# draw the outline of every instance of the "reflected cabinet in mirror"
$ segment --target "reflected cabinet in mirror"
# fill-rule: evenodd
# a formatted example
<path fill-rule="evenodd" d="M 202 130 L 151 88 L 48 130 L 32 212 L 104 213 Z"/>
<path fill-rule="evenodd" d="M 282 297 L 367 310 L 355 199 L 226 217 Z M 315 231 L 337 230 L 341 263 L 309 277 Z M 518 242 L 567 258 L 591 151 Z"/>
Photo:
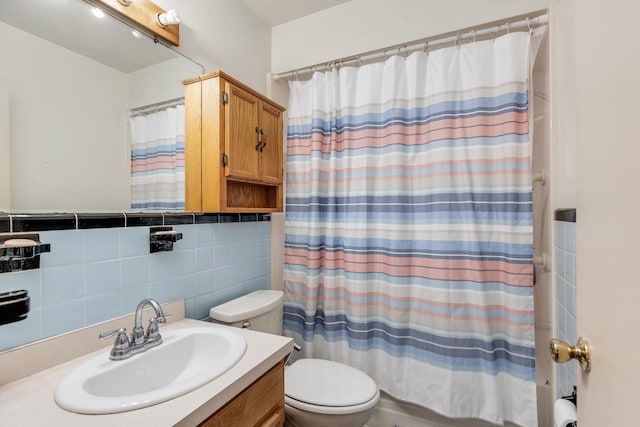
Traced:
<path fill-rule="evenodd" d="M 81 0 L 22 0 L 0 1 L 0 212 L 122 212 L 131 210 L 130 195 L 131 141 L 129 120 L 132 109 L 184 97 L 183 80 L 203 73 L 202 67 L 145 36 L 134 37 L 131 28 L 109 16 L 98 18 L 92 12 L 93 7 Z"/>

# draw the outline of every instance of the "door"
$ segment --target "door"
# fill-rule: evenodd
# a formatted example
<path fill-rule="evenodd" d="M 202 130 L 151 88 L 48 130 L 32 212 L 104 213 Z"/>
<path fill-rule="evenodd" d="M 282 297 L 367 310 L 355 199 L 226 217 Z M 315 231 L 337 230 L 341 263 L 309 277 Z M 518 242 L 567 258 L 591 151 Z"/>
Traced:
<path fill-rule="evenodd" d="M 226 81 L 225 88 L 228 100 L 225 110 L 225 152 L 228 164 L 225 168 L 225 174 L 227 178 L 234 178 L 244 180 L 257 180 L 259 175 L 259 160 L 257 148 L 258 140 L 258 113 L 259 101 L 257 97 Z"/>
<path fill-rule="evenodd" d="M 636 47 L 640 37 L 640 2 L 633 0 L 572 0 L 573 12 L 558 16 L 557 26 L 569 25 L 574 27 L 574 52 L 556 52 L 575 56 L 575 104 L 577 123 L 576 135 L 577 275 L 577 335 L 588 338 L 592 347 L 592 365 L 590 373 L 578 372 L 578 418 L 580 427 L 599 427 L 638 424 L 640 372 L 637 365 L 640 360 L 640 189 L 639 161 L 640 157 L 640 56 Z"/>
<path fill-rule="evenodd" d="M 282 182 L 282 137 L 282 115 L 281 111 L 261 101 L 260 106 L 260 128 L 262 144 L 259 146 L 260 162 L 260 170 L 259 177 L 261 181 L 265 183 L 278 184 Z"/>

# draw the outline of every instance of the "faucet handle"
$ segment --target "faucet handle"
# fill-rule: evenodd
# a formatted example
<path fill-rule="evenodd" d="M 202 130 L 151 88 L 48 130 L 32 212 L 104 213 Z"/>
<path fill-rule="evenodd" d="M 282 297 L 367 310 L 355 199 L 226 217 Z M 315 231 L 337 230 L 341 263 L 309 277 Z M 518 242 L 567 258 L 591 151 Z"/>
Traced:
<path fill-rule="evenodd" d="M 153 342 L 159 340 L 161 337 L 159 331 L 159 319 L 153 318 L 151 318 L 148 325 L 147 330 L 145 337 L 147 341 Z"/>
<path fill-rule="evenodd" d="M 164 313 L 156 318 L 153 319 L 157 324 L 162 325 L 167 323 L 167 322 L 166 318 L 172 316 L 172 313 L 168 312 L 166 313 Z"/>
<path fill-rule="evenodd" d="M 109 331 L 104 332 L 99 334 L 98 338 L 101 340 L 114 336 L 114 335 L 124 333 L 126 337 L 126 328 L 122 327 L 123 328 L 116 329 Z"/>
<path fill-rule="evenodd" d="M 130 346 L 130 342 L 126 332 L 126 328 L 123 327 L 116 330 L 108 331 L 100 334 L 98 338 L 103 339 L 108 338 L 116 334 L 116 338 L 113 347 L 110 353 L 110 359 L 115 360 L 119 360 L 128 353 Z"/>

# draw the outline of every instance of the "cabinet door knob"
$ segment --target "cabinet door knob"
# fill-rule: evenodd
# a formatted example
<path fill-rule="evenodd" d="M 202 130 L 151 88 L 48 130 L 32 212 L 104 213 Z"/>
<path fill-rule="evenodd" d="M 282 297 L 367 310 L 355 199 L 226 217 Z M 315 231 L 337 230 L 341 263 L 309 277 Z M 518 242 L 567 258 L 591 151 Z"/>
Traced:
<path fill-rule="evenodd" d="M 255 150 L 259 150 L 262 151 L 260 148 L 262 144 L 263 143 L 262 138 L 264 134 L 263 130 L 257 127 L 255 128 L 257 135 L 258 133 L 258 141 L 255 147 Z"/>
<path fill-rule="evenodd" d="M 261 129 L 256 128 L 256 130 L 258 133 L 258 142 L 255 148 L 255 149 L 260 151 L 261 153 L 266 145 L 266 142 L 263 141 L 263 137 L 265 136 L 264 130 L 260 128 Z"/>

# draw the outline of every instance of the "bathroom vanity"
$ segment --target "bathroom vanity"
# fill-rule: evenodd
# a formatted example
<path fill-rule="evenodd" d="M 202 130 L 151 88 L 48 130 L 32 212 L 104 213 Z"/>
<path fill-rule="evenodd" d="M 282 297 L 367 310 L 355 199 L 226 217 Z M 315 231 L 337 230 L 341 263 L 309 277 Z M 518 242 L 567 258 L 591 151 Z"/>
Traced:
<path fill-rule="evenodd" d="M 248 426 L 275 427 L 283 427 L 285 418 L 284 405 L 284 361 L 279 363 L 218 411 L 205 420 L 200 426 L 209 427 Z"/>
<path fill-rule="evenodd" d="M 152 406 L 131 411 L 102 415 L 87 415 L 66 411 L 56 404 L 54 397 L 57 386 L 69 373 L 88 360 L 103 353 L 107 359 L 111 341 L 98 341 L 97 336 L 103 331 L 133 324 L 133 315 L 120 318 L 0 353 L 0 403 L 2 424 L 13 426 L 59 425 L 72 426 L 154 425 L 161 426 L 226 426 L 233 425 L 273 427 L 284 425 L 284 359 L 293 349 L 293 342 L 290 338 L 233 328 L 245 338 L 247 345 L 245 354 L 232 368 L 210 382 L 186 394 Z M 184 318 L 184 305 L 182 300 L 165 306 L 165 311 L 173 313 L 169 323 L 160 332 L 193 327 L 227 328 L 225 326 Z"/>

